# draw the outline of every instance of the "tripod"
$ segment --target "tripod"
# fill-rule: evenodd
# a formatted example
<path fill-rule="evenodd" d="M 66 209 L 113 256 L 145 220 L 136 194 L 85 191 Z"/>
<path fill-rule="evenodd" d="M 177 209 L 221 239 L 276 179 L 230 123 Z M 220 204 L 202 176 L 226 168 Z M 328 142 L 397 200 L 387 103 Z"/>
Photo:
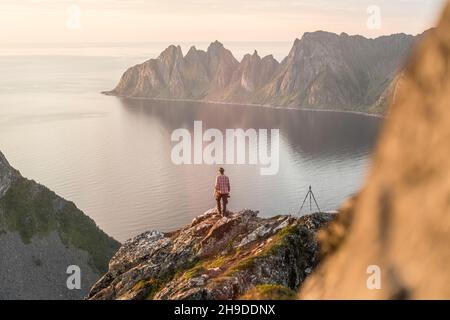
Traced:
<path fill-rule="evenodd" d="M 299 214 L 300 214 L 309 196 L 310 212 L 312 212 L 312 200 L 314 200 L 314 202 L 318 210 L 318 212 L 322 212 L 321 211 L 318 204 L 312 191 L 312 187 L 310 186 L 309 185 L 309 189 L 303 202 L 298 213 Z"/>

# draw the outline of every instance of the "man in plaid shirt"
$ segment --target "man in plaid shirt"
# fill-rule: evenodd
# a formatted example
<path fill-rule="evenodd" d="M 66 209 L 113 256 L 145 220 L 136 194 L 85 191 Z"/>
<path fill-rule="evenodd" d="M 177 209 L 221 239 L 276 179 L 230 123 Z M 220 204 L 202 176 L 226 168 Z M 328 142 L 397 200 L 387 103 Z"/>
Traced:
<path fill-rule="evenodd" d="M 216 177 L 215 186 L 215 197 L 217 204 L 217 209 L 219 213 L 223 216 L 226 216 L 226 208 L 228 201 L 230 190 L 231 190 L 230 185 L 229 178 L 223 174 L 225 170 L 223 168 L 219 168 L 219 172 L 220 174 Z M 224 208 L 221 208 L 221 200 L 222 202 L 222 207 Z"/>

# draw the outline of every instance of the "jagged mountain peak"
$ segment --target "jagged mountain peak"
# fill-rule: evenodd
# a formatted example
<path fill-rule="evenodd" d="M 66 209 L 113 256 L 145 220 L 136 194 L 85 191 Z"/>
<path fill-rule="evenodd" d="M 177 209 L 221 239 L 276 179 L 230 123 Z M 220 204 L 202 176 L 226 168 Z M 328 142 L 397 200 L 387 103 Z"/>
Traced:
<path fill-rule="evenodd" d="M 209 47 L 211 48 L 212 46 L 212 48 L 217 47 L 224 47 L 224 45 L 220 42 L 217 40 L 215 40 L 215 41 L 211 43 Z"/>
<path fill-rule="evenodd" d="M 287 61 L 298 61 L 306 59 L 312 63 L 318 63 L 322 64 L 323 62 L 328 63 L 326 56 L 332 59 L 339 57 L 340 53 L 340 36 L 333 33 L 322 31 L 317 31 L 315 32 L 305 32 L 301 39 L 296 39 L 292 48 L 287 57 Z"/>
<path fill-rule="evenodd" d="M 220 52 L 227 50 L 222 43 L 216 40 L 209 45 L 207 49 L 207 52 L 211 54 L 211 53 L 215 53 Z"/>
<path fill-rule="evenodd" d="M 192 46 L 191 46 L 186 55 L 192 54 L 197 52 L 198 51 L 195 45 L 194 45 Z"/>
<path fill-rule="evenodd" d="M 310 32 L 305 32 L 302 37 L 302 39 L 321 38 L 334 38 L 339 37 L 339 35 L 335 33 L 321 30 L 316 30 L 318 31 Z"/>
<path fill-rule="evenodd" d="M 7 166 L 9 167 L 9 164 L 6 158 L 0 150 L 0 165 Z"/>
<path fill-rule="evenodd" d="M 181 46 L 179 46 L 171 45 L 167 48 L 160 54 L 159 59 L 174 58 L 183 58 L 183 55 Z"/>
<path fill-rule="evenodd" d="M 234 57 L 231 51 L 224 47 L 224 45 L 220 42 L 216 40 L 215 42 L 211 43 L 207 50 L 207 53 L 211 60 L 212 59 L 218 59 L 216 58 L 222 59 L 222 58 L 226 60 L 228 64 L 238 64 L 238 62 Z"/>
<path fill-rule="evenodd" d="M 261 59 L 261 58 L 258 54 L 256 50 L 255 50 L 253 54 L 248 54 L 244 55 L 243 59 L 242 59 L 241 63 L 245 63 L 249 62 L 260 61 Z"/>
<path fill-rule="evenodd" d="M 323 48 L 330 48 L 335 47 L 347 36 L 341 36 L 335 33 L 324 31 L 316 31 L 314 32 L 308 32 L 304 33 L 301 39 L 296 39 L 293 46 L 291 52 L 290 50 L 290 55 L 294 54 L 301 50 L 301 49 L 305 48 L 316 51 L 319 50 L 323 50 Z"/>
<path fill-rule="evenodd" d="M 273 54 L 270 54 L 265 56 L 261 59 L 263 60 L 267 60 L 268 61 L 272 60 L 276 62 L 279 62 L 274 58 Z"/>
<path fill-rule="evenodd" d="M 8 190 L 14 179 L 18 174 L 18 172 L 13 169 L 10 165 L 5 156 L 0 152 L 0 197 L 2 197 Z"/>
<path fill-rule="evenodd" d="M 206 53 L 206 52 L 202 50 L 197 49 L 196 46 L 191 46 L 185 57 L 184 57 L 186 61 L 193 59 L 197 59 L 207 54 Z"/>

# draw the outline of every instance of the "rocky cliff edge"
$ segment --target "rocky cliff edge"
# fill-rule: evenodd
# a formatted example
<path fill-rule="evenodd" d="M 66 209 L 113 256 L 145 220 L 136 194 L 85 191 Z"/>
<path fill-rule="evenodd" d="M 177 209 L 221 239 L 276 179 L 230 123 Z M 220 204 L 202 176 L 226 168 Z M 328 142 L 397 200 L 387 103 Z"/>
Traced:
<path fill-rule="evenodd" d="M 191 224 L 173 233 L 163 233 L 156 231 L 144 233 L 126 242 L 110 262 L 109 271 L 92 287 L 89 299 L 186 299 L 190 300 L 203 299 L 236 299 L 243 298 L 250 290 L 252 295 L 257 294 L 267 297 L 275 292 L 284 299 L 288 297 L 295 298 L 295 292 L 319 261 L 319 247 L 315 237 L 315 232 L 334 218 L 334 214 L 318 213 L 304 217 L 280 216 L 267 219 L 259 218 L 256 212 L 247 210 L 232 214 L 224 218 L 217 214 L 215 210 L 211 210 L 193 220 Z"/>

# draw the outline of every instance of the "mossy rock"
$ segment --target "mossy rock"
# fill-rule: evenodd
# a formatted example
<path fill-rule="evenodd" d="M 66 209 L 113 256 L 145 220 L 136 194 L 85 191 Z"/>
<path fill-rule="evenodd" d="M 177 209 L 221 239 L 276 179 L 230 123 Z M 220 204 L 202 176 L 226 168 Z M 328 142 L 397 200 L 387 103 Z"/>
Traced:
<path fill-rule="evenodd" d="M 260 285 L 250 290 L 239 299 L 241 300 L 295 300 L 297 296 L 296 292 L 284 286 L 278 285 L 267 284 L 263 285 Z"/>
<path fill-rule="evenodd" d="M 138 282 L 131 290 L 135 292 L 140 291 L 144 291 L 147 300 L 152 300 L 155 295 L 161 288 L 163 284 L 164 283 L 156 279 L 150 278 L 148 279 L 144 279 Z"/>
<path fill-rule="evenodd" d="M 259 259 L 263 259 L 270 256 L 275 254 L 280 251 L 282 247 L 289 246 L 288 239 L 293 236 L 300 236 L 301 230 L 298 225 L 292 225 L 286 227 L 273 236 L 271 243 L 265 247 L 263 251 L 257 255 L 244 258 L 239 263 L 228 270 L 227 274 L 231 275 L 239 272 L 251 270 L 257 263 Z"/>
<path fill-rule="evenodd" d="M 68 247 L 72 246 L 88 253 L 90 266 L 98 273 L 107 272 L 109 260 L 119 248 L 120 243 L 107 235 L 96 225 L 94 221 L 77 208 L 74 204 L 59 197 L 53 192 L 31 180 L 19 177 L 14 182 L 6 193 L 0 200 L 0 223 L 6 230 L 18 233 L 25 244 L 31 243 L 33 237 L 44 237 L 54 231 L 58 233 L 62 242 Z"/>

